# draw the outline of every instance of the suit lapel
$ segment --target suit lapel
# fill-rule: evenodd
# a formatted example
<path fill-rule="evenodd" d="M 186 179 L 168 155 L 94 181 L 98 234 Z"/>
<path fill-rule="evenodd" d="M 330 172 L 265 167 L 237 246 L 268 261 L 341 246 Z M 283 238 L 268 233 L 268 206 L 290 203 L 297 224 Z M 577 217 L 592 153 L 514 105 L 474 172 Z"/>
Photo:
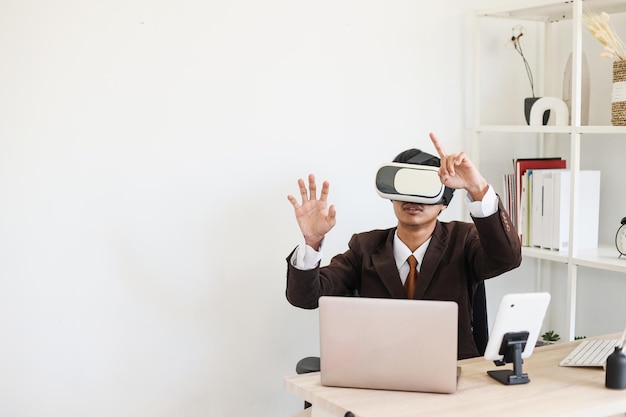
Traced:
<path fill-rule="evenodd" d="M 422 299 L 433 278 L 434 271 L 436 271 L 440 263 L 448 243 L 447 235 L 444 229 L 438 221 L 437 223 L 427 250 L 424 256 L 417 281 L 415 290 L 414 299 Z"/>
<path fill-rule="evenodd" d="M 406 292 L 402 284 L 396 264 L 393 252 L 393 240 L 395 233 L 395 228 L 390 230 L 390 231 L 385 244 L 381 246 L 379 251 L 372 254 L 372 262 L 376 272 L 392 297 L 393 298 L 406 298 Z"/>

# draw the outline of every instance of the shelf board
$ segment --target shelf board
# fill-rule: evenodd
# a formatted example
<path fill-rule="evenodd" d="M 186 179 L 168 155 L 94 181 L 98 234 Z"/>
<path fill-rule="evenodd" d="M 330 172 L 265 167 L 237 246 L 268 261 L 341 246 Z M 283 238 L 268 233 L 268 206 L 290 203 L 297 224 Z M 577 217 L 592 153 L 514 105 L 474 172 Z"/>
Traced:
<path fill-rule="evenodd" d="M 522 133 L 571 133 L 572 131 L 571 126 L 539 126 L 517 125 L 480 125 L 475 128 L 475 132 L 491 132 Z"/>
<path fill-rule="evenodd" d="M 564 263 L 568 263 L 568 253 L 564 251 L 558 251 L 534 247 L 530 247 L 524 246 L 522 249 L 522 255 L 533 258 L 551 261 Z"/>
<path fill-rule="evenodd" d="M 578 255 L 574 257 L 574 263 L 579 266 L 587 267 L 606 270 L 623 273 L 626 273 L 626 257 L 619 258 L 619 254 L 614 246 L 610 245 L 600 245 L 597 249 L 579 250 Z"/>
<path fill-rule="evenodd" d="M 597 134 L 595 133 L 604 134 L 626 134 L 626 126 L 581 126 L 576 128 L 577 131 L 581 133 L 586 133 Z"/>
<path fill-rule="evenodd" d="M 626 134 L 626 126 L 557 126 L 550 125 L 546 126 L 511 125 L 510 125 L 480 125 L 475 128 L 475 132 L 495 132 L 518 133 L 557 133 L 570 134 L 574 133 L 589 134 Z"/>
<path fill-rule="evenodd" d="M 572 263 L 578 266 L 611 271 L 615 272 L 626 273 L 626 257 L 621 257 L 613 245 L 599 245 L 599 248 L 579 250 L 578 255 L 572 257 Z M 522 247 L 522 255 L 526 257 L 562 263 L 569 263 L 570 259 L 566 251 L 557 251 L 532 247 Z"/>
<path fill-rule="evenodd" d="M 527 1 L 517 6 L 510 6 L 501 8 L 477 11 L 476 15 L 480 17 L 491 17 L 548 22 L 554 22 L 572 19 L 573 7 L 573 1 L 540 0 L 536 1 Z M 626 12 L 626 4 L 621 0 L 587 0 L 585 4 L 597 12 L 616 13 Z"/>

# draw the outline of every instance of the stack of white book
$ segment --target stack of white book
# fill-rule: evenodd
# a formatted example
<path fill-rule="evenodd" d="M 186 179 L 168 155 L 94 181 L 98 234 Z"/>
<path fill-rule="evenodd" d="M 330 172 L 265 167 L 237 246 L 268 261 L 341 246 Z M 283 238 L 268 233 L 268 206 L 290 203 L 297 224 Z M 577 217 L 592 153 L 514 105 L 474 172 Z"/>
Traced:
<path fill-rule="evenodd" d="M 527 238 L 524 245 L 562 251 L 568 250 L 569 244 L 569 231 L 570 191 L 571 171 L 566 169 L 536 169 L 527 171 L 521 179 L 527 187 L 522 187 L 521 203 L 521 213 L 526 213 L 525 217 L 522 222 Z M 577 214 L 578 219 L 576 231 L 577 247 L 581 249 L 596 248 L 598 244 L 599 208 L 600 196 L 600 170 L 580 170 L 579 175 L 579 188 Z"/>

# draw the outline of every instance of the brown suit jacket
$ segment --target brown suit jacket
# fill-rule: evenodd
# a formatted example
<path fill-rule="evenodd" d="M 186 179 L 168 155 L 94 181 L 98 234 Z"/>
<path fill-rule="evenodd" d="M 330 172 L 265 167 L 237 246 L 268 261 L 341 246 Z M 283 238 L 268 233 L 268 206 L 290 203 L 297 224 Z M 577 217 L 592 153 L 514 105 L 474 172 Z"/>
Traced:
<path fill-rule="evenodd" d="M 497 276 L 521 265 L 521 249 L 519 237 L 507 213 L 499 202 L 499 210 L 488 218 L 473 218 L 474 223 L 459 222 L 437 223 L 429 246 L 423 259 L 415 292 L 414 299 L 455 301 L 459 308 L 458 358 L 462 359 L 479 355 L 472 336 L 471 319 L 473 294 L 477 284 L 483 280 Z M 310 309 L 318 308 L 318 298 L 323 295 L 351 295 L 355 293 L 363 297 L 386 298 L 407 298 L 397 269 L 393 253 L 393 240 L 396 227 L 384 230 L 376 230 L 352 235 L 347 252 L 333 257 L 329 265 L 305 271 L 295 268 L 290 261 L 293 251 L 287 259 L 288 266 L 286 295 L 289 302 L 294 306 Z"/>

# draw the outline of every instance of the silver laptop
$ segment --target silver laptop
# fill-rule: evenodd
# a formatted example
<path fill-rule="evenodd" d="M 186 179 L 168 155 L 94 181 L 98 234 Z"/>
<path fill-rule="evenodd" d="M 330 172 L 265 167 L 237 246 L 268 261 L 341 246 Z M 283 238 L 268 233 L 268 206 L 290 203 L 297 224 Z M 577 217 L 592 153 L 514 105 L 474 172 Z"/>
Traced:
<path fill-rule="evenodd" d="M 442 393 L 454 393 L 457 386 L 457 337 L 458 307 L 455 302 L 439 301 L 324 296 L 319 299 L 320 352 L 321 384 L 327 386 Z"/>

